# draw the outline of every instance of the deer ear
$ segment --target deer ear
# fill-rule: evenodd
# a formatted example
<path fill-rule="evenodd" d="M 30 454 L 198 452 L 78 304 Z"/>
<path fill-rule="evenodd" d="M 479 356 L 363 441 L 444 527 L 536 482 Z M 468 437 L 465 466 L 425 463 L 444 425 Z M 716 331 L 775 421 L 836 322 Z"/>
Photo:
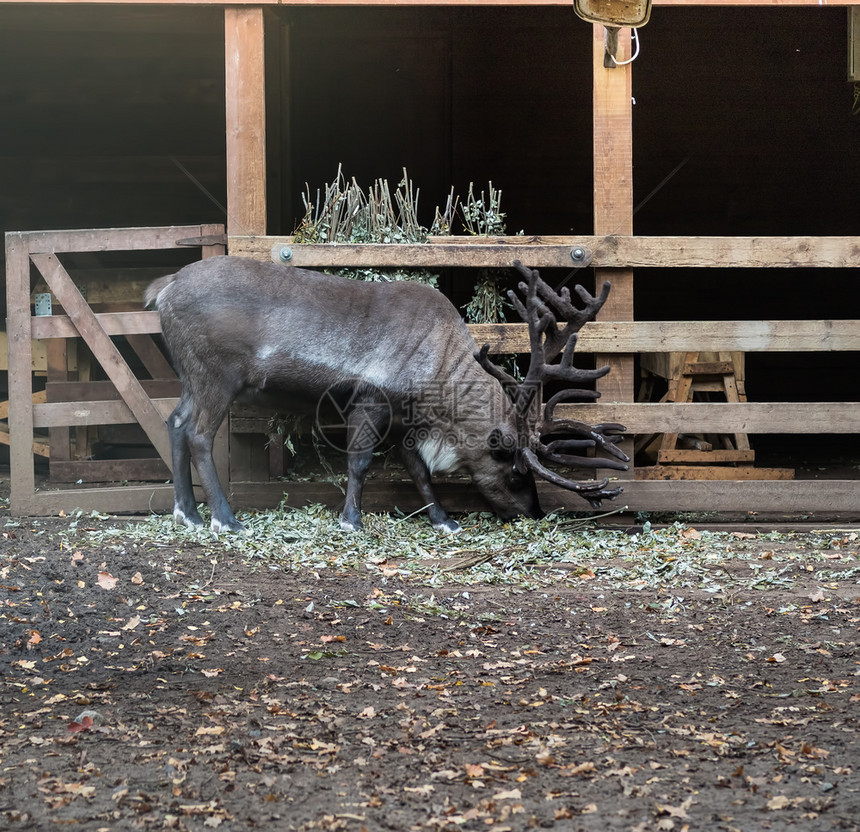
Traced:
<path fill-rule="evenodd" d="M 498 461 L 506 461 L 514 458 L 516 449 L 516 439 L 512 436 L 503 432 L 499 427 L 494 427 L 488 438 L 488 445 L 491 457 Z"/>

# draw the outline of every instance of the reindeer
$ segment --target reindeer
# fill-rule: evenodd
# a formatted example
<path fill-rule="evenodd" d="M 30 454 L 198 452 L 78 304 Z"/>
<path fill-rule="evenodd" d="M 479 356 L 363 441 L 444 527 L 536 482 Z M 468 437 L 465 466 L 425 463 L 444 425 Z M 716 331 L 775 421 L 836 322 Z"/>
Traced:
<path fill-rule="evenodd" d="M 352 441 L 368 433 L 396 439 L 406 468 L 427 507 L 433 527 L 452 534 L 461 529 L 437 502 L 430 475 L 458 470 L 466 473 L 499 518 L 542 517 L 534 475 L 579 494 L 595 508 L 621 491 L 606 480 L 577 482 L 564 477 L 542 463 L 625 469 L 628 459 L 613 441 L 625 428 L 616 424 L 592 425 L 553 417 L 559 401 L 599 395 L 589 390 L 563 390 L 549 399 L 541 415 L 537 409 L 544 380 L 576 385 L 602 376 L 610 369 L 578 370 L 571 364 L 578 330 L 595 316 L 609 295 L 609 282 L 595 298 L 578 285 L 575 289 L 585 308 L 574 307 L 567 288 L 557 295 L 534 271 L 514 262 L 527 281 L 518 285 L 525 301 L 510 293 L 521 316 L 529 323 L 532 353 L 526 378 L 520 383 L 488 360 L 488 345 L 479 350 L 456 308 L 437 289 L 411 282 L 365 282 L 233 256 L 219 256 L 196 262 L 153 282 L 145 292 L 145 303 L 158 309 L 165 341 L 182 384 L 181 399 L 167 420 L 173 466 L 176 522 L 193 527 L 203 524 L 193 496 L 190 465 L 193 460 L 210 508 L 212 531 L 242 531 L 219 482 L 212 456 L 213 438 L 234 401 L 263 404 L 294 413 L 313 412 L 322 399 L 329 399 L 344 416 L 348 455 L 348 484 L 340 524 L 345 531 L 361 528 L 361 495 L 374 450 L 373 443 Z M 612 458 L 589 457 L 570 452 L 599 447 Z M 560 329 L 557 315 L 568 320 Z"/>

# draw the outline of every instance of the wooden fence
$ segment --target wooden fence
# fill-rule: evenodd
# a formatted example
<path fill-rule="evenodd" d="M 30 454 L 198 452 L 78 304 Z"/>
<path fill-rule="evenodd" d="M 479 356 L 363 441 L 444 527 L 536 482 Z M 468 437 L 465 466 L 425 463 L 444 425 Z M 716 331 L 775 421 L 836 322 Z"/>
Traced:
<path fill-rule="evenodd" d="M 170 484 L 35 487 L 33 442 L 38 430 L 135 423 L 141 426 L 160 457 L 168 477 L 170 458 L 164 419 L 176 403 L 176 379 L 155 377 L 169 372 L 148 347 L 147 337 L 159 332 L 157 313 L 144 311 L 93 312 L 56 256 L 68 252 L 167 249 L 189 244 L 199 246 L 203 257 L 223 252 L 215 225 L 165 228 L 13 233 L 6 234 L 9 362 L 9 427 L 13 514 L 34 515 L 79 509 L 112 512 L 168 511 L 173 505 Z M 508 267 L 516 258 L 533 267 L 576 267 L 586 264 L 603 269 L 662 267 L 839 268 L 860 266 L 860 237 L 712 238 L 583 237 L 437 238 L 425 245 L 298 245 L 289 237 L 230 237 L 230 254 L 311 267 L 365 266 Z M 860 320 L 616 322 L 601 320 L 583 328 L 576 350 L 619 358 L 641 353 L 697 351 L 860 351 Z M 618 402 L 563 406 L 559 413 L 592 422 L 621 421 L 631 434 L 674 433 L 860 434 L 860 401 L 841 402 L 693 403 L 685 404 Z M 633 510 L 681 510 L 815 512 L 856 512 L 860 506 L 860 480 L 641 481 L 630 478 L 620 502 Z M 61 343 L 80 338 L 86 343 L 110 381 L 85 389 L 59 380 L 46 401 L 33 401 L 33 339 Z M 343 497 L 334 485 L 256 481 L 228 458 L 226 430 L 222 429 L 218 453 L 219 469 L 237 507 L 265 507 L 278 504 L 286 487 L 291 505 L 317 499 L 335 505 Z M 528 350 L 524 324 L 472 326 L 477 342 L 490 344 L 494 354 Z M 366 508 L 417 507 L 417 496 L 394 486 L 370 483 L 366 492 Z M 31 268 L 36 267 L 66 314 L 34 317 L 31 307 Z M 147 367 L 157 368 L 152 380 L 139 381 L 111 338 L 118 334 L 139 342 L 135 351 Z M 581 510 L 584 504 L 576 496 L 541 483 L 543 504 Z M 448 489 L 447 502 L 455 510 L 480 507 L 476 494 L 456 484 Z"/>

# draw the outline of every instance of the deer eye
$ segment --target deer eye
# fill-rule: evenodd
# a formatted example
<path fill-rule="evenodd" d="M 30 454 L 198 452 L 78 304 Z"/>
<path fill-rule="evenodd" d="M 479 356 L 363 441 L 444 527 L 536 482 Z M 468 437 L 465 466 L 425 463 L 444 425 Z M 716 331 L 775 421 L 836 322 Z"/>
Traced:
<path fill-rule="evenodd" d="M 524 489 L 527 485 L 527 478 L 525 477 L 517 471 L 516 467 L 514 467 L 507 477 L 506 482 L 509 488 L 516 491 Z"/>
<path fill-rule="evenodd" d="M 516 440 L 510 436 L 505 434 L 498 428 L 494 428 L 488 438 L 488 443 L 491 457 L 497 461 L 508 461 L 514 458 L 516 450 Z"/>

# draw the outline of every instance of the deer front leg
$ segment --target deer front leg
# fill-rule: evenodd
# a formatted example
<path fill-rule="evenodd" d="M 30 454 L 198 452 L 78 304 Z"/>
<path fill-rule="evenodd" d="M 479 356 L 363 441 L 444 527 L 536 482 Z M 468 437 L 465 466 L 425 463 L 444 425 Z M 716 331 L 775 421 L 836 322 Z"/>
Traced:
<path fill-rule="evenodd" d="M 348 479 L 345 505 L 340 518 L 340 528 L 346 531 L 355 531 L 362 528 L 361 505 L 363 488 L 372 459 L 380 438 L 386 435 L 390 418 L 390 408 L 371 397 L 356 396 L 346 420 L 348 463 Z"/>
<path fill-rule="evenodd" d="M 340 528 L 345 531 L 357 531 L 363 527 L 361 516 L 361 503 L 363 488 L 372 459 L 373 449 L 369 448 L 365 450 L 348 452 L 348 480 L 345 504 L 340 519 Z"/>
<path fill-rule="evenodd" d="M 415 483 L 423 502 L 428 508 L 428 514 L 433 528 L 448 534 L 455 534 L 461 531 L 461 527 L 457 522 L 450 518 L 438 501 L 432 487 L 430 473 L 426 464 L 417 450 L 401 445 L 401 455 L 408 473 Z"/>

